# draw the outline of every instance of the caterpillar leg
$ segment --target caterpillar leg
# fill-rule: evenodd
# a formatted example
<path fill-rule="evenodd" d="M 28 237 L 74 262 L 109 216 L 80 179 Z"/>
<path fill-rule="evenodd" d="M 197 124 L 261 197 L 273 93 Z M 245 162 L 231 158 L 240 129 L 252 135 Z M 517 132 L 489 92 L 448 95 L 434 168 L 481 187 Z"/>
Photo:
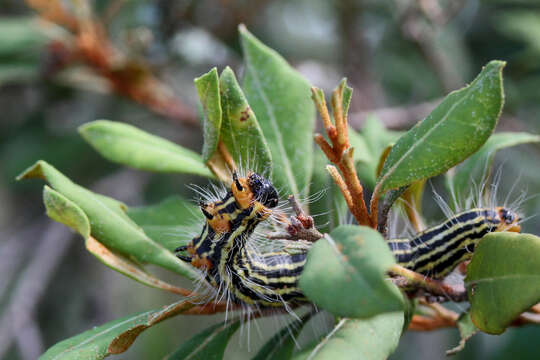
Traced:
<path fill-rule="evenodd" d="M 187 262 L 191 263 L 192 259 L 192 257 L 179 254 L 177 253 L 188 250 L 187 249 L 187 245 L 183 245 L 185 246 L 181 246 L 175 249 L 175 255 L 180 259 L 186 262 Z"/>

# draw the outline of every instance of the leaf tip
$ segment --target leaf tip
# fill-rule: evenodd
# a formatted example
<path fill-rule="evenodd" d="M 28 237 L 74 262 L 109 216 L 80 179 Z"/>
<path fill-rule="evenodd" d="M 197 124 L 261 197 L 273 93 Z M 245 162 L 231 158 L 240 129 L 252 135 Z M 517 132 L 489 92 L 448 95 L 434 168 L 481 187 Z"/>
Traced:
<path fill-rule="evenodd" d="M 38 160 L 36 163 L 26 169 L 20 174 L 16 177 L 16 181 L 19 181 L 25 179 L 36 178 L 40 178 L 45 180 L 45 177 L 42 171 L 42 166 L 45 166 L 49 164 L 46 161 L 42 160 Z"/>

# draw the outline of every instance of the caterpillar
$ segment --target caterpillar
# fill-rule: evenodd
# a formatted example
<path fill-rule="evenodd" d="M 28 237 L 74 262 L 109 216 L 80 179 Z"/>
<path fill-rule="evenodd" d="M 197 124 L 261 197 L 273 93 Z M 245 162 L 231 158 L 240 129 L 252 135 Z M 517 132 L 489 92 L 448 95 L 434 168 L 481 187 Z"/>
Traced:
<path fill-rule="evenodd" d="M 268 307 L 286 306 L 290 304 L 300 304 L 307 301 L 298 286 L 298 280 L 305 264 L 310 243 L 301 244 L 297 241 L 281 240 L 284 245 L 282 250 L 261 253 L 250 246 L 249 239 L 258 225 L 269 217 L 279 201 L 278 193 L 269 180 L 251 171 L 245 178 L 240 178 L 234 172 L 231 188 L 221 199 L 212 203 L 200 203 L 201 210 L 206 218 L 202 231 L 186 245 L 176 248 L 177 257 L 204 271 L 207 282 L 214 288 L 223 293 L 235 303 Z M 488 232 L 499 231 L 519 231 L 519 216 L 505 207 L 491 208 L 478 208 L 462 212 L 448 219 L 441 224 L 421 232 L 411 239 L 388 239 L 388 244 L 398 264 L 436 279 L 442 279 L 447 275 L 460 263 L 470 258 L 478 241 Z"/>
<path fill-rule="evenodd" d="M 434 279 L 442 279 L 455 269 L 455 267 L 464 261 L 471 259 L 475 248 L 480 239 L 489 232 L 498 231 L 509 231 L 520 232 L 519 215 L 503 207 L 496 207 L 495 209 L 485 208 L 476 208 L 459 213 L 440 224 L 425 230 L 416 235 L 413 239 L 389 239 L 388 244 L 394 255 L 398 264 L 406 268 L 430 277 Z"/>
<path fill-rule="evenodd" d="M 255 173 L 250 173 L 244 178 L 240 178 L 233 172 L 233 182 L 230 189 L 221 200 L 210 204 L 200 203 L 201 210 L 206 218 L 206 222 L 200 235 L 196 237 L 189 243 L 176 249 L 177 253 L 186 251 L 189 255 L 176 254 L 181 259 L 204 271 L 206 280 L 215 288 L 225 292 L 234 302 L 269 307 L 306 301 L 298 287 L 297 282 L 306 260 L 308 247 L 291 246 L 295 251 L 283 250 L 261 254 L 246 243 L 259 223 L 267 219 L 278 204 L 279 198 L 276 190 L 269 180 Z M 296 245 L 297 241 L 290 241 L 291 245 Z"/>

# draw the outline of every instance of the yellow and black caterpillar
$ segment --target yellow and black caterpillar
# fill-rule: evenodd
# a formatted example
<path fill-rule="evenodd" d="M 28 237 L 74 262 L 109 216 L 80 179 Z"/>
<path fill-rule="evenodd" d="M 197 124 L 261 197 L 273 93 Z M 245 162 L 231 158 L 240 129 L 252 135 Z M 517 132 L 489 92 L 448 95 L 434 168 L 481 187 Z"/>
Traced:
<path fill-rule="evenodd" d="M 285 244 L 289 243 L 294 251 L 285 250 L 262 253 L 254 250 L 248 242 L 258 224 L 267 219 L 278 204 L 278 193 L 269 180 L 255 173 L 249 173 L 247 177 L 239 179 L 235 172 L 231 188 L 221 200 L 209 204 L 201 203 L 201 210 L 207 219 L 202 232 L 187 245 L 176 249 L 179 258 L 204 271 L 206 279 L 214 288 L 226 292 L 228 298 L 235 302 L 266 307 L 306 302 L 298 286 L 298 280 L 305 264 L 309 245 L 298 247 L 296 241 L 283 240 Z M 488 232 L 497 231 L 519 231 L 518 216 L 507 208 L 499 207 L 494 209 L 484 208 L 473 209 L 457 214 L 439 225 L 423 231 L 412 239 L 393 239 L 388 241 L 389 246 L 399 264 L 409 269 L 437 279 L 442 279 L 460 263 L 470 258 L 478 241 Z M 185 251 L 190 255 L 181 255 Z"/>
<path fill-rule="evenodd" d="M 190 256 L 176 255 L 181 259 L 206 272 L 206 280 L 215 288 L 226 292 L 233 302 L 266 306 L 282 306 L 286 303 L 306 301 L 298 288 L 297 282 L 306 260 L 307 250 L 297 250 L 295 254 L 284 250 L 261 254 L 251 248 L 247 243 L 257 225 L 269 217 L 273 208 L 278 205 L 278 194 L 270 181 L 255 173 L 251 173 L 245 178 L 239 178 L 234 174 L 231 189 L 221 200 L 210 204 L 201 204 L 201 209 L 207 220 L 200 235 L 196 237 L 186 246 L 178 247 L 176 251 L 187 251 Z"/>

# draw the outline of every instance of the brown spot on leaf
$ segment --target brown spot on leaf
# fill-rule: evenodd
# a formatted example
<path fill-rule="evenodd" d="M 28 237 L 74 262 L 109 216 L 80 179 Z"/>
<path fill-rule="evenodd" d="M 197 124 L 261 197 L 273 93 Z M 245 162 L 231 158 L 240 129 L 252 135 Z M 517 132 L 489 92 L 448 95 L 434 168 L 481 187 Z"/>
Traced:
<path fill-rule="evenodd" d="M 144 324 L 141 324 L 130 329 L 121 334 L 112 340 L 107 349 L 108 353 L 113 354 L 117 354 L 125 352 L 132 344 L 141 332 L 148 328 L 148 325 Z"/>
<path fill-rule="evenodd" d="M 251 110 L 249 106 L 244 110 L 240 112 L 241 115 L 239 120 L 242 122 L 244 122 L 248 120 L 250 116 L 250 112 Z"/>

